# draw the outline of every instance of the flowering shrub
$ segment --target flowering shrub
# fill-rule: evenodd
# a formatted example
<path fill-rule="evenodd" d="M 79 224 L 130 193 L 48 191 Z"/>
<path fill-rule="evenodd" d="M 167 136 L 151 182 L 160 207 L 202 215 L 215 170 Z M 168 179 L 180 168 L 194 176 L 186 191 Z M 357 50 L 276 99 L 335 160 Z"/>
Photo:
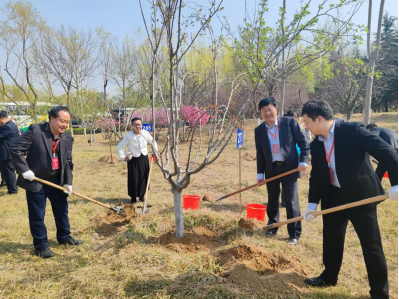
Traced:
<path fill-rule="evenodd" d="M 183 106 L 179 112 L 179 117 L 182 119 L 190 126 L 201 123 L 201 125 L 206 125 L 208 122 L 210 117 L 209 113 L 197 107 L 191 106 Z M 153 123 L 152 116 L 152 108 L 141 108 L 132 112 L 129 116 L 129 124 L 130 120 L 136 117 L 142 118 L 143 123 Z M 163 128 L 167 127 L 168 123 L 168 117 L 165 108 L 156 108 L 155 110 L 156 126 L 159 128 Z M 110 126 L 118 127 L 119 123 L 118 119 L 104 118 L 96 122 L 94 127 L 106 129 Z M 201 117 L 200 121 L 197 124 L 197 120 Z"/>
<path fill-rule="evenodd" d="M 183 106 L 181 109 L 180 113 L 180 117 L 184 120 L 191 126 L 195 125 L 196 124 L 206 125 L 208 123 L 209 119 L 209 113 L 204 111 L 197 107 L 191 106 Z M 197 124 L 197 120 L 201 117 L 200 121 Z"/>

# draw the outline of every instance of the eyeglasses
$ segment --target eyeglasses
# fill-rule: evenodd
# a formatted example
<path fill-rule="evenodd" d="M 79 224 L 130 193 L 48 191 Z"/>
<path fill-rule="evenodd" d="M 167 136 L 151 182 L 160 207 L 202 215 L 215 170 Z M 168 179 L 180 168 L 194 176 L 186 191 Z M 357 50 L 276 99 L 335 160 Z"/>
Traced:
<path fill-rule="evenodd" d="M 143 125 L 141 124 L 132 124 L 133 126 L 140 127 Z"/>

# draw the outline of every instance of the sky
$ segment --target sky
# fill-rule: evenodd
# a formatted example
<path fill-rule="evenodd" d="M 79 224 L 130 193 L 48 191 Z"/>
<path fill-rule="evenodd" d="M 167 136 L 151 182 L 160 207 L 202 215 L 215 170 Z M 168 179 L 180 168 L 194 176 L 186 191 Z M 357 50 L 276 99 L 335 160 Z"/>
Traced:
<path fill-rule="evenodd" d="M 101 26 L 108 32 L 122 40 L 127 35 L 137 37 L 137 29 L 145 30 L 138 0 L 33 0 L 31 2 L 40 14 L 43 19 L 52 27 L 59 27 L 60 25 L 69 26 L 79 29 L 94 29 Z M 236 29 L 238 25 L 242 24 L 246 7 L 250 12 L 253 11 L 259 1 L 257 0 L 224 0 L 222 5 L 224 8 L 220 14 L 222 19 L 227 20 L 232 30 Z M 279 8 L 282 4 L 283 0 L 269 0 L 268 4 L 269 10 L 266 21 L 269 26 L 274 27 L 278 17 Z M 368 0 L 365 0 L 363 5 L 353 19 L 353 23 L 367 25 L 368 5 Z M 398 17 L 398 0 L 386 0 L 384 11 L 394 16 Z M 300 8 L 301 0 L 287 0 L 287 22 L 294 12 Z M 373 0 L 373 7 L 372 28 L 374 33 L 376 30 L 380 1 Z M 147 0 L 142 0 L 145 17 L 149 17 L 151 10 Z M 212 24 L 219 33 L 221 26 L 219 19 L 213 19 Z M 310 8 L 313 12 L 322 1 L 320 0 L 313 0 Z M 210 0 L 198 0 L 194 2 L 207 6 Z M 0 52 L 0 64 L 3 59 L 4 55 Z M 329 0 L 328 3 L 335 3 L 340 0 Z M 0 13 L 0 20 L 5 18 Z M 140 38 L 144 38 L 144 30 L 143 32 Z"/>
<path fill-rule="evenodd" d="M 138 27 L 144 28 L 138 0 L 115 0 L 111 1 L 107 0 L 36 0 L 31 1 L 40 13 L 43 18 L 51 25 L 56 27 L 62 24 L 74 27 L 81 29 L 94 28 L 102 26 L 110 33 L 121 38 L 127 35 L 132 35 Z M 243 21 L 246 1 L 248 10 L 251 11 L 256 6 L 257 0 L 224 0 L 222 5 L 224 9 L 221 13 L 229 23 L 233 30 Z M 278 9 L 282 4 L 282 0 L 270 0 L 268 4 L 270 9 L 267 22 L 273 24 L 277 21 Z M 353 19 L 354 23 L 367 25 L 368 5 L 368 1 L 366 0 L 358 12 Z M 394 16 L 398 16 L 398 0 L 385 0 L 385 11 Z M 288 14 L 295 12 L 300 6 L 300 0 L 287 0 L 287 6 Z M 373 21 L 372 25 L 375 29 L 378 20 L 379 4 L 380 1 L 373 0 Z M 150 7 L 147 0 L 142 0 L 144 8 L 144 13 L 147 17 L 150 13 Z M 320 0 L 313 0 L 311 10 L 323 1 Z M 209 0 L 198 0 L 197 3 L 207 5 Z M 333 0 L 328 3 L 335 3 L 339 0 Z M 217 27 L 219 22 L 215 19 L 215 24 Z"/>

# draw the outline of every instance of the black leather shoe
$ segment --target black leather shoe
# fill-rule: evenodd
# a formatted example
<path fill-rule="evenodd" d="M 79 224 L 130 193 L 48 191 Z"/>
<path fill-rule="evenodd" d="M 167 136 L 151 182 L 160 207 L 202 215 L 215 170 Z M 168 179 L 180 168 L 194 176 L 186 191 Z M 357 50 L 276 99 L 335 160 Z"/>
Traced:
<path fill-rule="evenodd" d="M 298 239 L 294 238 L 290 238 L 287 242 L 288 245 L 297 245 L 298 243 Z"/>
<path fill-rule="evenodd" d="M 8 191 L 7 194 L 9 195 L 18 194 L 18 192 Z"/>
<path fill-rule="evenodd" d="M 75 239 L 71 237 L 65 241 L 60 242 L 57 244 L 64 245 L 79 245 L 83 244 L 83 241 Z"/>
<path fill-rule="evenodd" d="M 35 255 L 40 257 L 44 259 L 53 257 L 55 255 L 53 251 L 48 247 L 43 250 L 39 251 L 40 250 L 35 250 Z"/>
<path fill-rule="evenodd" d="M 331 283 L 326 281 L 319 277 L 313 277 L 315 278 L 310 278 L 306 280 L 305 281 L 306 284 L 313 287 L 323 287 L 334 286 L 337 284 L 335 283 Z"/>
<path fill-rule="evenodd" d="M 272 237 L 277 235 L 277 232 L 273 231 L 270 231 L 270 230 L 266 232 L 265 235 L 267 237 Z"/>

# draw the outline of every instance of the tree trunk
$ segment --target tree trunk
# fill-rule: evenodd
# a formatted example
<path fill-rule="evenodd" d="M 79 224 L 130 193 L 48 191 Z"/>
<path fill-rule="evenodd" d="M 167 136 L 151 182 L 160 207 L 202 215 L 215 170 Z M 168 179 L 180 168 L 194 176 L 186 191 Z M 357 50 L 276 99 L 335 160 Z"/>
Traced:
<path fill-rule="evenodd" d="M 258 117 L 257 116 L 256 121 L 256 122 L 259 127 L 260 123 L 260 118 Z"/>
<path fill-rule="evenodd" d="M 183 237 L 184 233 L 183 213 L 182 208 L 182 192 L 174 189 L 172 187 L 172 191 L 174 200 L 174 211 L 175 217 L 176 233 L 176 237 L 180 238 Z"/>
<path fill-rule="evenodd" d="M 283 12 L 281 18 L 283 19 L 281 20 L 282 24 L 281 25 L 283 42 L 282 43 L 283 48 L 282 51 L 282 56 L 281 75 L 281 95 L 279 108 L 278 115 L 283 117 L 284 111 L 285 89 L 285 82 L 286 78 L 285 69 L 286 65 L 285 64 L 285 47 L 286 45 L 284 39 L 284 34 L 285 36 L 284 29 L 284 23 L 286 4 L 286 0 L 283 0 Z"/>
<path fill-rule="evenodd" d="M 384 108 L 385 106 L 384 111 L 385 112 L 389 112 L 388 101 L 388 99 L 385 99 L 384 104 Z"/>
<path fill-rule="evenodd" d="M 87 138 L 86 125 L 86 123 L 84 123 L 84 138 Z"/>
<path fill-rule="evenodd" d="M 285 80 L 285 75 L 283 75 L 281 83 L 281 99 L 280 99 L 278 115 L 281 116 L 283 116 L 284 112 L 284 107 L 285 91 L 285 84 L 286 78 Z"/>
<path fill-rule="evenodd" d="M 156 140 L 156 136 L 155 119 L 155 58 L 156 60 L 155 54 L 153 54 L 152 65 L 151 85 L 151 93 L 152 111 L 152 116 L 153 132 L 153 136 L 154 140 Z"/>
<path fill-rule="evenodd" d="M 348 121 L 348 123 L 351 119 L 351 117 L 353 113 L 353 109 L 348 109 L 346 115 L 346 121 Z"/>
<path fill-rule="evenodd" d="M 373 74 L 375 64 L 373 60 L 371 67 L 371 71 L 368 72 L 369 74 L 367 78 L 366 89 L 366 93 L 364 111 L 364 124 L 366 125 L 370 123 L 371 113 L 371 105 L 372 91 L 373 79 L 374 75 Z"/>
<path fill-rule="evenodd" d="M 370 33 L 371 35 L 371 22 L 372 4 L 372 0 L 369 0 L 369 11 L 368 15 L 369 19 L 368 22 L 367 45 L 367 49 L 369 61 L 367 68 L 367 72 L 366 95 L 364 102 L 364 124 L 366 125 L 370 123 L 371 115 L 371 108 L 372 92 L 375 63 L 378 57 L 380 45 L 381 37 L 381 30 L 383 14 L 384 4 L 385 0 L 381 0 L 380 5 L 379 18 L 378 23 L 376 40 L 375 44 L 375 48 L 372 52 Z"/>

